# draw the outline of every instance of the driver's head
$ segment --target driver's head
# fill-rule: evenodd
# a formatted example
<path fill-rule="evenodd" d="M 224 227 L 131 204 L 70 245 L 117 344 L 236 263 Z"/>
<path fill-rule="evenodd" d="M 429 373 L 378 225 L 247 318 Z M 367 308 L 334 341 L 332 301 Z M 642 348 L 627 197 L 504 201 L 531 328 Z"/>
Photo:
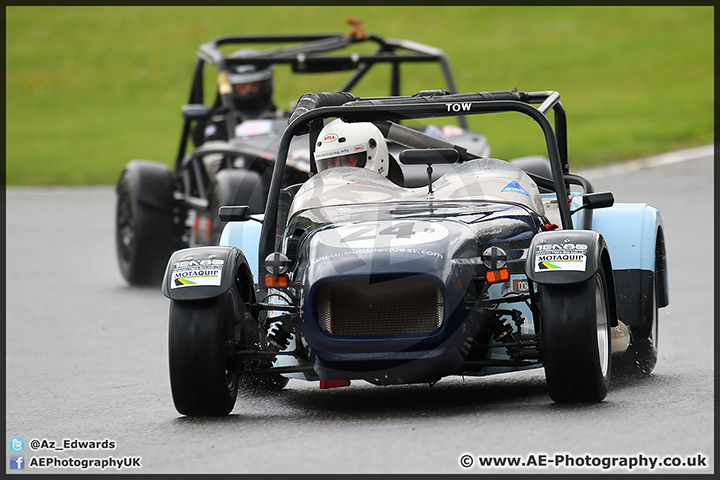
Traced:
<path fill-rule="evenodd" d="M 325 126 L 320 132 L 314 156 L 318 172 L 340 166 L 350 166 L 366 168 L 387 177 L 388 169 L 388 151 L 386 142 L 380 131 L 376 126 L 369 122 L 345 123 L 340 119 L 336 119 Z"/>
<path fill-rule="evenodd" d="M 232 95 L 234 107 L 239 114 L 248 118 L 258 117 L 265 112 L 273 109 L 272 97 L 273 91 L 273 74 L 271 65 L 266 66 L 251 64 L 242 64 L 238 65 L 231 65 L 228 70 L 228 80 L 232 87 Z M 246 49 L 233 53 L 229 58 L 241 58 L 258 52 L 250 49 Z"/>

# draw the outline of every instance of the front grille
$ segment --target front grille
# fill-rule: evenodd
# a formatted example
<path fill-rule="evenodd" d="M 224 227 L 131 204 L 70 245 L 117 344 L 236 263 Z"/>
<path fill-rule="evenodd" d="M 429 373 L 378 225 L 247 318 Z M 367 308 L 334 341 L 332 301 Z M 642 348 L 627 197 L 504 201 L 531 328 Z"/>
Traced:
<path fill-rule="evenodd" d="M 380 336 L 429 333 L 438 329 L 442 324 L 444 308 L 443 293 L 437 284 L 425 277 L 413 276 L 396 278 L 360 278 L 330 282 L 321 286 L 316 297 L 315 306 L 316 317 L 322 330 L 330 335 L 363 336 Z"/>

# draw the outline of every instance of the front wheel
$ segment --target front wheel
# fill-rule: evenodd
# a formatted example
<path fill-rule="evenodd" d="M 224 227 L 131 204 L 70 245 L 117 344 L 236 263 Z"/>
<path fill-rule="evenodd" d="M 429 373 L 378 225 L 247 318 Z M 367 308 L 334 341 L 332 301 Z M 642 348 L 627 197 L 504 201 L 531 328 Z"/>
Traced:
<path fill-rule="evenodd" d="M 605 397 L 609 388 L 611 364 L 610 345 L 610 322 L 608 288 L 604 270 L 601 266 L 597 273 L 590 279 L 579 284 L 561 285 L 542 285 L 540 289 L 542 340 L 542 361 L 544 365 L 548 389 L 551 399 L 558 403 L 581 402 L 601 402 Z"/>
<path fill-rule="evenodd" d="M 237 396 L 241 367 L 232 362 L 227 356 L 227 352 L 231 345 L 239 342 L 240 327 L 238 322 L 240 318 L 238 296 L 234 289 L 230 290 L 219 297 L 202 300 L 172 300 L 170 308 L 169 343 L 169 356 L 170 378 L 173 400 L 178 413 L 190 416 L 220 416 L 229 414 L 233 409 Z"/>

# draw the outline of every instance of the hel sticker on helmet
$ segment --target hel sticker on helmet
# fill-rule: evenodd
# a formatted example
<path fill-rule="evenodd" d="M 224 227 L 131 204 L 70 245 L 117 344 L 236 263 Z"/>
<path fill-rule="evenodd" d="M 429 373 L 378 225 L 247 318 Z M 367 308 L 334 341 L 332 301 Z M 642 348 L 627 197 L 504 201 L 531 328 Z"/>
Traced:
<path fill-rule="evenodd" d="M 338 139 L 338 135 L 333 133 L 330 133 L 322 137 L 322 142 L 330 142 L 334 141 Z"/>
<path fill-rule="evenodd" d="M 523 194 L 527 196 L 529 196 L 528 192 L 515 180 L 513 180 L 500 191 L 503 192 L 511 192 Z"/>
<path fill-rule="evenodd" d="M 323 152 L 315 152 L 315 159 L 318 160 L 356 153 L 362 152 L 367 150 L 366 145 L 359 145 L 352 147 L 344 147 L 337 149 L 329 151 Z"/>

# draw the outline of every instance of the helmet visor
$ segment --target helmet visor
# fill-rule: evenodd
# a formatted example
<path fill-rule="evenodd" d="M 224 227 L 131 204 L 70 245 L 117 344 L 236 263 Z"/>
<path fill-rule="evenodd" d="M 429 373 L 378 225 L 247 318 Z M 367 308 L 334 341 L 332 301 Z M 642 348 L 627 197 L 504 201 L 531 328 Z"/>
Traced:
<path fill-rule="evenodd" d="M 239 83 L 233 84 L 234 93 L 238 98 L 242 98 L 250 96 L 259 94 L 263 88 L 264 81 L 252 81 L 254 82 Z"/>
<path fill-rule="evenodd" d="M 360 167 L 364 167 L 367 159 L 367 154 L 366 150 L 361 152 L 332 156 L 327 156 L 320 158 L 316 154 L 316 163 L 318 172 L 328 169 L 341 166 Z"/>
<path fill-rule="evenodd" d="M 233 84 L 232 96 L 235 108 L 238 113 L 250 117 L 255 117 L 269 110 L 273 109 L 272 98 L 272 79 L 266 79 L 257 81 Z"/>

